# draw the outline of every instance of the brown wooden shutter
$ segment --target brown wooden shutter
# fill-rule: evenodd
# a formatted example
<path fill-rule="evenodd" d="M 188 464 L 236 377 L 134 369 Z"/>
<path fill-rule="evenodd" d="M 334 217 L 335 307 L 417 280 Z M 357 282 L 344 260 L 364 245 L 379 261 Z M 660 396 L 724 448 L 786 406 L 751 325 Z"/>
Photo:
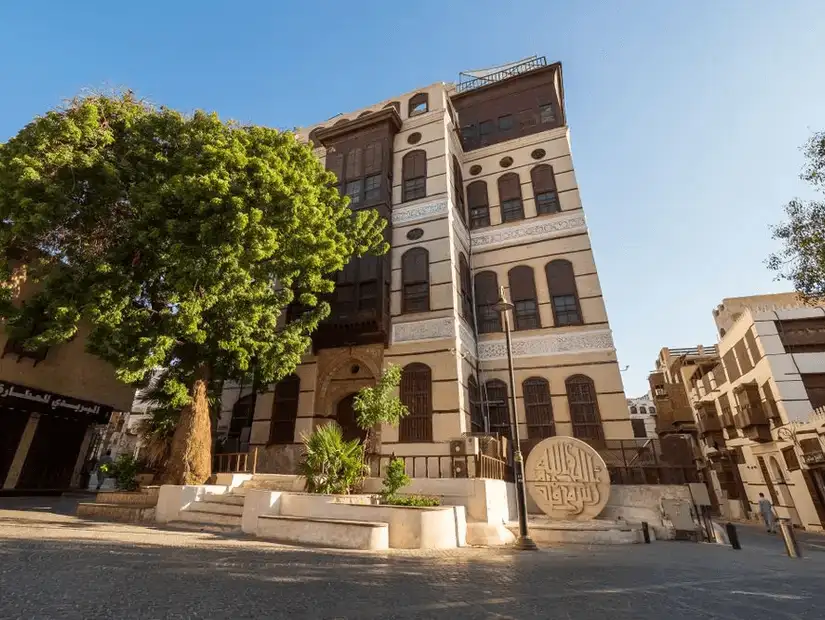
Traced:
<path fill-rule="evenodd" d="M 501 203 L 506 200 L 521 199 L 521 193 L 519 177 L 516 173 L 507 173 L 498 178 L 499 199 Z"/>
<path fill-rule="evenodd" d="M 367 145 L 364 152 L 364 175 L 369 175 L 381 172 L 382 166 L 383 146 L 381 141 L 376 141 Z"/>
<path fill-rule="evenodd" d="M 429 258 L 427 250 L 422 248 L 413 248 L 405 253 L 402 257 L 402 282 L 403 286 L 402 299 L 402 312 L 421 312 L 429 310 Z"/>
<path fill-rule="evenodd" d="M 464 254 L 460 252 L 459 259 L 459 272 L 460 290 L 462 305 L 462 316 L 472 324 L 473 322 L 473 316 L 470 269 L 466 258 Z"/>
<path fill-rule="evenodd" d="M 485 271 L 475 275 L 474 283 L 475 287 L 476 307 L 478 326 L 479 333 L 488 333 L 497 331 L 501 331 L 501 318 L 499 312 L 492 307 L 497 302 L 499 293 L 496 273 L 491 271 Z"/>
<path fill-rule="evenodd" d="M 413 363 L 408 365 L 403 369 L 400 387 L 400 397 L 403 404 L 407 406 L 409 414 L 402 419 L 399 428 L 399 442 L 419 442 L 432 441 L 432 387 L 431 370 L 429 366 L 419 363 Z"/>
<path fill-rule="evenodd" d="M 542 164 L 531 169 L 531 178 L 534 194 L 552 191 L 556 191 L 556 185 L 554 177 L 553 169 L 550 165 Z"/>
<path fill-rule="evenodd" d="M 749 329 L 745 335 L 745 341 L 750 352 L 751 357 L 755 365 L 762 357 L 762 355 L 757 344 L 753 329 Z"/>
<path fill-rule="evenodd" d="M 475 433 L 484 433 L 484 421 L 479 388 L 478 384 L 474 376 L 470 376 L 468 380 L 468 394 L 471 423 L 471 431 Z"/>
<path fill-rule="evenodd" d="M 478 180 L 469 184 L 467 188 L 467 194 L 468 206 L 470 209 L 489 206 L 486 181 Z"/>
<path fill-rule="evenodd" d="M 487 382 L 485 386 L 488 405 L 488 409 L 490 428 L 491 433 L 501 435 L 510 438 L 512 433 L 509 412 L 509 398 L 507 385 L 501 380 L 494 379 Z"/>
<path fill-rule="evenodd" d="M 736 381 L 741 375 L 741 373 L 732 348 L 722 357 L 726 372 L 731 382 Z"/>
<path fill-rule="evenodd" d="M 733 347 L 736 353 L 742 373 L 744 374 L 750 371 L 753 367 L 753 365 L 747 351 L 744 338 L 736 343 Z"/>
<path fill-rule="evenodd" d="M 291 375 L 276 384 L 274 395 L 270 429 L 270 444 L 290 444 L 295 442 L 294 436 L 300 390 L 300 379 L 295 375 Z"/>
<path fill-rule="evenodd" d="M 548 286 L 551 296 L 556 295 L 574 295 L 578 298 L 574 271 L 572 264 L 566 260 L 555 260 L 547 264 L 545 268 Z"/>
<path fill-rule="evenodd" d="M 603 432 L 595 387 L 593 380 L 584 375 L 575 375 L 568 378 L 565 383 L 573 430 L 573 436 L 581 439 L 602 440 L 604 436 Z"/>
<path fill-rule="evenodd" d="M 727 381 L 726 374 L 725 376 L 724 366 L 719 362 L 713 369 L 714 378 L 716 382 L 717 388 L 721 388 Z"/>
<path fill-rule="evenodd" d="M 825 406 L 825 374 L 821 373 L 813 373 L 811 374 L 802 374 L 801 376 L 808 398 L 811 403 L 811 407 L 815 409 L 820 407 Z"/>
<path fill-rule="evenodd" d="M 526 421 L 527 423 L 528 439 L 552 437 L 555 433 L 554 422 L 549 384 L 546 379 L 538 377 L 531 377 L 524 381 L 522 385 Z"/>
<path fill-rule="evenodd" d="M 510 287 L 511 301 L 536 300 L 537 296 L 535 286 L 533 270 L 530 266 L 522 265 L 511 269 L 508 273 L 509 285 Z"/>
<path fill-rule="evenodd" d="M 363 176 L 362 174 L 363 164 L 363 152 L 361 148 L 357 147 L 349 151 L 346 156 L 346 180 L 350 180 L 357 179 Z"/>
<path fill-rule="evenodd" d="M 335 174 L 340 182 L 343 178 L 344 157 L 342 153 L 336 152 L 327 152 L 326 161 L 326 166 L 329 171 Z"/>

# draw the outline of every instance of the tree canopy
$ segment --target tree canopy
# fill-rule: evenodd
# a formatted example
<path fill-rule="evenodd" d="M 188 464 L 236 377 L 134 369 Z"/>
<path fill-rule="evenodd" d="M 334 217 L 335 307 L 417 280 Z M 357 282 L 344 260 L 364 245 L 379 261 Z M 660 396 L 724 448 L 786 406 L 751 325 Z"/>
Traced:
<path fill-rule="evenodd" d="M 781 243 L 781 249 L 768 258 L 768 266 L 778 273 L 779 277 L 791 280 L 795 288 L 802 298 L 809 302 L 821 302 L 825 297 L 825 199 L 804 200 L 794 198 L 785 207 L 786 220 L 773 229 L 773 238 Z M 807 159 L 800 178 L 812 185 L 815 191 L 825 195 L 825 132 L 820 132 L 813 135 L 802 149 Z"/>
<path fill-rule="evenodd" d="M 216 114 L 197 111 L 190 115 L 148 104 L 128 92 L 114 96 L 88 95 L 33 120 L 5 144 L 0 144 L 0 278 L 7 281 L 23 261 L 28 279 L 37 281 L 38 292 L 23 304 L 14 304 L 9 287 L 0 289 L 0 313 L 12 335 L 32 350 L 65 342 L 75 335 L 82 320 L 90 326 L 87 349 L 112 364 L 122 382 L 141 385 L 157 368 L 168 368 L 162 388 L 175 406 L 187 407 L 197 391 L 195 383 L 241 377 L 254 368 L 260 384 L 272 383 L 292 372 L 309 346 L 311 333 L 330 310 L 322 295 L 334 291 L 334 276 L 353 256 L 387 251 L 383 220 L 372 210 L 353 212 L 335 188 L 336 179 L 293 133 L 223 121 Z M 293 300 L 305 310 L 285 324 L 278 319 Z"/>

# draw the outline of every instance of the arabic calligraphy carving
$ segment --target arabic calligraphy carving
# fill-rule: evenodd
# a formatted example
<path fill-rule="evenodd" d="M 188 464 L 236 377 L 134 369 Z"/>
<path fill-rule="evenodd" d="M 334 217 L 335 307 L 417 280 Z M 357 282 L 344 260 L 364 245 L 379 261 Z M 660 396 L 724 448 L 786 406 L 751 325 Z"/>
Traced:
<path fill-rule="evenodd" d="M 528 241 L 535 241 L 547 238 L 552 238 L 587 231 L 586 222 L 581 212 L 567 215 L 561 214 L 549 219 L 544 219 L 539 224 L 529 221 L 523 224 L 507 227 L 500 230 L 492 229 L 485 229 L 470 232 L 473 248 L 484 248 L 507 245 L 519 244 Z"/>
<path fill-rule="evenodd" d="M 530 357 L 543 356 L 590 351 L 614 351 L 614 346 L 610 330 L 592 330 L 590 331 L 572 332 L 561 334 L 549 334 L 540 336 L 524 338 L 514 338 L 512 344 L 514 357 Z M 479 356 L 481 360 L 503 359 L 507 356 L 504 338 L 485 342 L 479 343 Z"/>
<path fill-rule="evenodd" d="M 455 336 L 455 322 L 452 317 L 393 324 L 392 340 L 394 343 L 401 342 L 412 342 L 426 340 L 431 340 L 445 338 L 451 338 Z"/>
<path fill-rule="evenodd" d="M 442 201 L 437 202 L 400 208 L 393 210 L 391 219 L 393 225 L 399 225 L 440 215 L 448 214 L 448 206 L 447 201 Z"/>
<path fill-rule="evenodd" d="M 572 520 L 585 520 L 595 518 L 603 509 L 609 498 L 610 479 L 606 465 L 597 451 L 583 441 L 570 437 L 552 437 L 542 441 L 531 450 L 525 466 L 526 484 L 531 497 L 542 511 L 552 518 Z"/>

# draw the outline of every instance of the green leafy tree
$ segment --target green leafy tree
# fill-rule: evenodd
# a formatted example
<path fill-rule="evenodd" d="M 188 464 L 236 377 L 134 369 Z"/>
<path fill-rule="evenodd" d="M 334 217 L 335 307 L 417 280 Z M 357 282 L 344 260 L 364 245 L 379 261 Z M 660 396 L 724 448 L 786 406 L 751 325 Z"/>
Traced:
<path fill-rule="evenodd" d="M 785 207 L 786 220 L 773 229 L 773 238 L 781 243 L 781 249 L 770 256 L 767 262 L 769 267 L 775 271 L 780 278 L 792 280 L 796 290 L 804 300 L 810 303 L 821 302 L 825 297 L 825 200 L 807 200 L 793 199 Z M 803 148 L 806 159 L 800 178 L 812 185 L 815 191 L 825 195 L 825 132 L 820 132 L 813 135 Z"/>
<path fill-rule="evenodd" d="M 401 419 L 409 413 L 407 408 L 396 394 L 400 384 L 402 371 L 399 366 L 390 364 L 384 370 L 375 386 L 362 388 L 357 394 L 353 403 L 353 407 L 356 414 L 356 422 L 361 429 L 366 431 L 365 448 L 366 454 L 370 454 L 374 448 L 374 428 L 379 424 L 384 423 L 396 426 L 400 423 Z"/>
<path fill-rule="evenodd" d="M 368 471 L 364 462 L 364 447 L 357 438 L 349 441 L 344 440 L 341 427 L 334 421 L 316 427 L 313 432 L 302 437 L 305 452 L 301 465 L 301 472 L 306 478 L 308 491 L 313 493 L 348 494 L 361 484 Z"/>
<path fill-rule="evenodd" d="M 217 115 L 198 111 L 189 116 L 139 100 L 130 92 L 114 96 L 91 94 L 35 119 L 0 148 L 0 282 L 22 276 L 37 282 L 37 292 L 22 304 L 14 302 L 12 286 L 0 288 L 0 312 L 8 330 L 30 350 L 62 343 L 75 336 L 82 321 L 88 326 L 87 349 L 113 365 L 122 382 L 143 386 L 157 367 L 169 369 L 160 388 L 180 413 L 164 478 L 167 483 L 202 484 L 211 473 L 211 436 L 207 396 L 210 385 L 245 375 L 253 366 L 261 384 L 272 383 L 292 372 L 309 346 L 311 333 L 330 310 L 321 296 L 334 290 L 334 276 L 354 255 L 385 252 L 384 221 L 372 210 L 353 212 L 335 188 L 336 179 L 292 133 L 222 121 Z M 292 301 L 304 310 L 285 324 L 278 320 Z"/>
<path fill-rule="evenodd" d="M 390 497 L 394 497 L 400 489 L 410 484 L 411 480 L 406 471 L 404 460 L 400 458 L 392 457 L 385 472 L 385 477 L 383 482 L 382 495 L 385 499 Z"/>

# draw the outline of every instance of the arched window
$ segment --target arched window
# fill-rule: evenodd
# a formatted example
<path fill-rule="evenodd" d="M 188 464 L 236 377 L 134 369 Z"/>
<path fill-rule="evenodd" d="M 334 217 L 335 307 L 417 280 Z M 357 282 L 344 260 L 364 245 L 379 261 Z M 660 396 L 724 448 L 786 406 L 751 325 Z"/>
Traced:
<path fill-rule="evenodd" d="M 400 386 L 400 396 L 402 403 L 408 407 L 409 414 L 402 418 L 399 427 L 399 442 L 423 442 L 432 440 L 432 389 L 431 370 L 429 366 L 419 363 L 412 363 L 403 368 Z"/>
<path fill-rule="evenodd" d="M 509 401 L 507 384 L 500 380 L 495 379 L 487 382 L 486 387 L 490 428 L 491 433 L 498 434 L 510 438 L 511 436 L 511 430 L 508 401 Z"/>
<path fill-rule="evenodd" d="M 487 333 L 502 331 L 502 326 L 500 313 L 494 307 L 498 299 L 499 292 L 496 272 L 486 271 L 475 275 L 475 287 L 476 313 L 479 333 Z"/>
<path fill-rule="evenodd" d="M 536 210 L 537 214 L 547 214 L 556 213 L 561 210 L 555 181 L 553 168 L 549 165 L 545 164 L 541 164 L 531 169 L 531 178 L 535 200 Z"/>
<path fill-rule="evenodd" d="M 430 308 L 429 289 L 429 262 L 427 249 L 421 248 L 413 248 L 402 254 L 402 313 L 428 312 Z"/>
<path fill-rule="evenodd" d="M 595 387 L 592 379 L 583 375 L 573 375 L 566 380 L 566 389 L 571 419 L 573 427 L 573 436 L 581 439 L 600 440 L 604 438 Z"/>
<path fill-rule="evenodd" d="M 508 272 L 511 300 L 514 306 L 513 313 L 516 330 L 535 329 L 541 327 L 540 322 L 533 270 L 530 266 L 522 265 L 513 268 Z"/>
<path fill-rule="evenodd" d="M 640 414 L 645 415 L 647 414 L 647 408 L 644 406 L 640 406 L 639 410 Z"/>
<path fill-rule="evenodd" d="M 457 211 L 458 210 L 461 221 L 466 223 L 466 218 L 464 198 L 463 176 L 462 175 L 461 167 L 455 155 L 452 155 L 452 169 L 453 191 L 455 198 Z"/>
<path fill-rule="evenodd" d="M 275 387 L 271 419 L 269 444 L 290 444 L 295 442 L 294 438 L 300 388 L 300 379 L 295 375 L 290 375 L 277 383 Z"/>
<path fill-rule="evenodd" d="M 419 115 L 428 112 L 428 93 L 418 93 L 410 98 L 408 104 L 408 116 L 411 117 Z"/>
<path fill-rule="evenodd" d="M 474 229 L 490 226 L 489 203 L 486 181 L 478 180 L 469 184 L 467 188 L 467 198 L 470 222 L 470 228 Z"/>
<path fill-rule="evenodd" d="M 573 267 L 569 261 L 560 259 L 549 262 L 545 268 L 555 326 L 578 325 L 583 323 Z"/>
<path fill-rule="evenodd" d="M 403 181 L 402 192 L 402 201 L 406 202 L 426 197 L 427 160 L 426 151 L 418 149 L 410 152 L 405 155 L 402 160 L 402 177 Z"/>
<path fill-rule="evenodd" d="M 555 435 L 554 421 L 549 384 L 546 379 L 538 377 L 531 377 L 524 381 L 522 386 L 523 390 L 524 407 L 527 425 L 528 438 L 547 438 Z"/>
<path fill-rule="evenodd" d="M 650 406 L 648 411 L 650 415 L 655 415 L 656 413 L 656 409 L 654 406 Z"/>
<path fill-rule="evenodd" d="M 471 422 L 471 432 L 476 433 L 484 433 L 484 422 L 479 387 L 477 382 L 474 376 L 470 376 L 468 380 L 468 393 Z"/>
<path fill-rule="evenodd" d="M 254 414 L 257 398 L 257 392 L 253 392 L 242 397 L 234 404 L 230 424 L 229 436 L 232 437 L 240 438 L 244 428 L 251 427 L 254 418 Z"/>
<path fill-rule="evenodd" d="M 470 271 L 468 263 L 464 253 L 459 253 L 459 275 L 461 302 L 461 308 L 462 316 L 468 323 L 473 324 L 472 303 L 472 288 Z"/>
<path fill-rule="evenodd" d="M 630 414 L 634 415 L 638 413 L 638 410 L 636 406 L 635 405 L 631 405 L 630 408 Z"/>
<path fill-rule="evenodd" d="M 499 198 L 502 222 L 507 222 L 519 220 L 524 218 L 524 214 L 519 177 L 517 173 L 508 173 L 499 177 L 498 182 Z"/>

